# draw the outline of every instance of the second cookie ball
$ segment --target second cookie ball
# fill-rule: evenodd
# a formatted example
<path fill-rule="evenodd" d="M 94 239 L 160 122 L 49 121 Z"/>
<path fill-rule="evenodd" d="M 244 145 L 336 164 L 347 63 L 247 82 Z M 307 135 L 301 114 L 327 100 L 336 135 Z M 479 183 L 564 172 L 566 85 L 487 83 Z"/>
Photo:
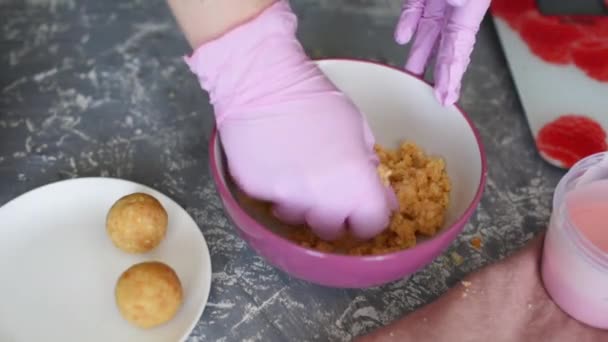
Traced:
<path fill-rule="evenodd" d="M 115 246 L 124 251 L 130 253 L 142 253 L 147 252 L 155 248 L 162 240 L 165 237 L 168 223 L 168 216 L 166 211 L 160 202 L 152 196 L 142 193 L 135 193 L 120 198 L 111 208 L 107 216 L 106 223 L 107 232 Z"/>
<path fill-rule="evenodd" d="M 182 304 L 184 294 L 180 280 L 175 271 L 169 266 L 160 262 L 153 261 L 140 263 L 132 266 L 120 276 L 115 288 L 116 303 L 120 312 L 125 319 L 136 326 L 143 328 L 151 328 L 162 324 L 172 319 L 177 313 Z"/>

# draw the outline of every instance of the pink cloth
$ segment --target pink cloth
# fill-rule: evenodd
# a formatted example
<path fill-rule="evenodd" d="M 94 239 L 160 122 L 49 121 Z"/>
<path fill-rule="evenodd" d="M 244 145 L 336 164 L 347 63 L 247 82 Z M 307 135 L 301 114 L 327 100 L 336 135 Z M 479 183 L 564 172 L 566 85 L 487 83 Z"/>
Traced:
<path fill-rule="evenodd" d="M 369 238 L 376 235 L 388 225 L 391 211 L 396 205 L 395 193 L 384 186 L 376 170 L 378 161 L 373 149 L 374 138 L 364 117 L 350 100 L 331 83 L 307 55 L 296 38 L 297 19 L 286 1 L 278 1 L 253 20 L 200 47 L 186 61 L 199 80 L 201 87 L 208 91 L 214 108 L 221 141 L 227 156 L 230 174 L 243 191 L 253 198 L 275 203 L 275 214 L 284 221 L 295 224 L 308 223 L 319 236 L 329 240 L 339 237 L 347 227 L 358 237 Z"/>
<path fill-rule="evenodd" d="M 542 237 L 538 237 L 521 251 L 501 262 L 491 265 L 471 275 L 434 302 L 417 310 L 400 320 L 367 336 L 360 338 L 359 342 L 419 341 L 448 342 L 480 341 L 505 342 L 535 341 L 567 342 L 608 341 L 608 331 L 591 328 L 571 318 L 558 307 L 549 297 L 543 286 L 540 274 L 540 264 L 542 245 Z"/>

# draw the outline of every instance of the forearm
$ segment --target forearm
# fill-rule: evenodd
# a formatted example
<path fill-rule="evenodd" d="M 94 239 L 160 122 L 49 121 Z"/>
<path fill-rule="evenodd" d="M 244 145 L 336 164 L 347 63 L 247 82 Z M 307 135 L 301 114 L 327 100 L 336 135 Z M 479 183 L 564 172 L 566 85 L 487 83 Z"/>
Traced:
<path fill-rule="evenodd" d="M 203 44 L 220 36 L 234 27 L 255 17 L 276 0 L 167 0 L 172 12 L 191 47 L 195 49 Z"/>

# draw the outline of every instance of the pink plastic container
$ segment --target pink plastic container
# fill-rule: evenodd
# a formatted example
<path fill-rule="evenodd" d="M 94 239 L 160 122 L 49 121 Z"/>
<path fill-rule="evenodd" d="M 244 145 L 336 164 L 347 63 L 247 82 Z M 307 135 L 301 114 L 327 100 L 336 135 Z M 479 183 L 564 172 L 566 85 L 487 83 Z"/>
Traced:
<path fill-rule="evenodd" d="M 575 224 L 572 208 L 575 207 L 573 200 L 580 205 L 587 201 L 591 203 L 600 201 L 604 202 L 608 200 L 608 192 L 601 189 L 600 185 L 605 185 L 608 180 L 608 175 L 597 182 L 591 183 L 591 188 L 582 189 L 577 187 L 577 192 L 573 191 L 577 180 L 586 170 L 602 161 L 603 158 L 608 157 L 608 152 L 593 155 L 582 160 L 575 164 L 559 183 L 555 192 L 553 202 L 553 211 L 548 231 L 545 238 L 542 262 L 542 276 L 545 287 L 554 302 L 573 318 L 588 325 L 598 328 L 608 329 L 608 252 L 602 250 L 588 238 L 590 232 L 584 233 L 585 227 Z M 605 224 L 606 232 L 596 230 L 596 240 L 598 234 L 608 234 L 608 212 L 602 214 Z"/>

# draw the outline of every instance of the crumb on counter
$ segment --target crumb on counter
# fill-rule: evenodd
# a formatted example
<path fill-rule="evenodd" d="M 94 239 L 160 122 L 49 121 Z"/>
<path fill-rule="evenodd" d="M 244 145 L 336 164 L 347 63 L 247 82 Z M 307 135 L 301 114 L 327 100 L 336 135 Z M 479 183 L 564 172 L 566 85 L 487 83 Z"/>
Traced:
<path fill-rule="evenodd" d="M 470 241 L 470 245 L 474 248 L 478 250 L 480 250 L 482 246 L 482 239 L 479 237 L 473 237 Z"/>
<path fill-rule="evenodd" d="M 348 234 L 335 241 L 324 241 L 315 235 L 309 227 L 303 226 L 295 227 L 286 225 L 286 237 L 304 247 L 326 252 L 353 255 L 373 255 L 384 254 L 410 248 L 415 246 L 419 237 L 433 237 L 444 224 L 445 216 L 448 207 L 451 188 L 451 183 L 448 176 L 445 163 L 442 158 L 429 156 L 418 146 L 411 142 L 404 142 L 397 150 L 390 150 L 377 145 L 375 149 L 380 161 L 377 171 L 383 183 L 393 188 L 399 203 L 399 208 L 392 216 L 388 227 L 381 233 L 372 239 L 364 241 L 359 240 Z M 265 209 L 270 213 L 270 205 Z"/>
<path fill-rule="evenodd" d="M 455 252 L 451 252 L 450 255 L 450 256 L 452 260 L 456 266 L 460 266 L 464 261 L 464 258 L 459 254 Z"/>

